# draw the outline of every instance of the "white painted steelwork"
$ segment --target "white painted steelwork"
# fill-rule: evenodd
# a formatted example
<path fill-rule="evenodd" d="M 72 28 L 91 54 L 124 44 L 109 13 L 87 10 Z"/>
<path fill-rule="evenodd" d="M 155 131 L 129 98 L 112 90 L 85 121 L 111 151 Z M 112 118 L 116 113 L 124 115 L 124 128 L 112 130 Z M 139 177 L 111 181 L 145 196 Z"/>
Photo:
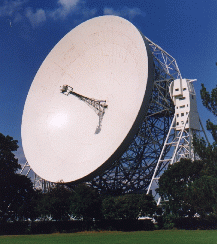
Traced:
<path fill-rule="evenodd" d="M 175 113 L 168 133 L 158 161 L 155 168 L 151 181 L 147 190 L 147 194 L 149 194 L 150 190 L 158 185 L 158 181 L 163 172 L 167 169 L 168 165 L 174 163 L 179 162 L 181 158 L 188 158 L 192 160 L 199 159 L 198 155 L 195 153 L 192 142 L 193 142 L 193 136 L 202 133 L 204 134 L 206 139 L 208 142 L 205 132 L 201 123 L 197 109 L 196 96 L 193 84 L 195 80 L 185 79 L 176 79 L 171 82 L 169 89 L 170 95 L 172 100 L 175 106 Z M 158 197 L 157 205 L 159 205 L 161 201 L 161 197 Z"/>
<path fill-rule="evenodd" d="M 176 130 L 181 130 L 184 125 L 186 120 L 186 124 L 185 129 L 189 129 L 200 130 L 200 127 L 199 114 L 197 110 L 196 94 L 194 89 L 193 82 L 194 80 L 180 79 L 176 79 L 171 83 L 170 88 L 170 94 L 175 106 L 176 126 Z M 188 120 L 186 119 L 189 118 Z"/>

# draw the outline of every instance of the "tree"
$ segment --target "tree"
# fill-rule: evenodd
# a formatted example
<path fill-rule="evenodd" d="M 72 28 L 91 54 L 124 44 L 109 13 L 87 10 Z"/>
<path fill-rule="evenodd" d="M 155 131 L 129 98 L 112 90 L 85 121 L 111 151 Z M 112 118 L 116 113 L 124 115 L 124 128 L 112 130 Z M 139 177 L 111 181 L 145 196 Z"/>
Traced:
<path fill-rule="evenodd" d="M 192 216 L 194 213 L 198 213 L 203 217 L 211 213 L 217 214 L 217 162 L 217 125 L 215 125 L 209 120 L 207 120 L 207 130 L 211 132 L 214 140 L 214 144 L 207 144 L 205 140 L 194 137 L 193 143 L 195 151 L 199 156 L 201 160 L 192 162 L 187 159 L 183 159 L 179 162 L 173 165 L 170 165 L 160 178 L 158 191 L 163 199 L 168 199 L 166 206 L 167 213 L 171 212 L 176 215 L 188 215 Z M 214 116 L 217 116 L 217 87 L 213 89 L 211 93 L 208 92 L 202 83 L 201 96 L 203 104 Z"/>
<path fill-rule="evenodd" d="M 1 132 L 0 134 L 0 177 L 6 177 L 10 175 L 12 175 L 19 169 L 21 169 L 21 167 L 18 163 L 18 159 L 16 159 L 14 154 L 12 153 L 15 151 L 17 151 L 18 147 L 17 143 L 19 142 L 17 140 L 13 140 L 13 138 L 7 135 L 8 136 L 4 136 Z"/>
<path fill-rule="evenodd" d="M 189 159 L 181 159 L 180 162 L 168 166 L 168 168 L 159 179 L 159 187 L 157 191 L 160 195 L 162 197 L 162 201 L 167 200 L 165 208 L 166 208 L 166 214 L 172 213 L 178 217 L 185 215 L 192 217 L 195 213 L 202 213 L 207 210 L 204 205 L 204 199 L 200 203 L 199 198 L 202 200 L 199 196 L 202 196 L 201 192 L 197 190 L 199 183 L 204 173 L 204 165 L 202 161 L 195 161 L 193 162 Z"/>
<path fill-rule="evenodd" d="M 138 195 L 130 194 L 124 194 L 126 195 L 116 196 L 110 196 L 106 198 L 103 200 L 102 211 L 105 218 L 106 219 L 138 219 L 140 211 L 138 204 Z"/>
<path fill-rule="evenodd" d="M 19 207 L 17 211 L 17 214 L 18 218 L 23 219 L 30 219 L 33 221 L 39 217 L 43 216 L 42 215 L 42 210 L 41 212 L 42 206 L 41 202 L 42 194 L 41 190 L 36 190 L 32 191 L 32 187 L 31 186 L 31 191 L 25 198 L 25 200 Z M 32 184 L 32 182 L 30 182 L 30 187 Z M 16 201 L 15 202 L 16 204 Z"/>
<path fill-rule="evenodd" d="M 49 193 L 44 194 L 42 200 L 44 204 L 44 207 L 42 204 L 42 209 L 40 209 L 44 212 L 44 216 L 48 215 L 49 212 L 54 220 L 69 220 L 71 214 L 70 207 L 70 198 L 72 194 L 72 190 L 64 185 L 60 183 L 58 183 L 53 189 L 52 187 Z"/>
<path fill-rule="evenodd" d="M 217 155 L 217 125 L 214 125 L 208 118 L 207 122 L 206 127 L 207 125 L 207 130 L 211 132 L 214 142 L 211 144 L 207 144 L 205 140 L 203 139 L 194 138 L 194 146 L 196 151 L 199 155 L 201 159 L 202 160 L 211 167 L 209 172 L 212 173 L 213 171 L 214 175 L 217 171 L 216 163 Z M 203 105 L 211 112 L 212 112 L 214 116 L 217 116 L 217 87 L 212 90 L 210 94 L 206 89 L 203 83 L 202 85 L 201 92 L 200 90 Z"/>
<path fill-rule="evenodd" d="M 207 144 L 204 139 L 194 138 L 194 147 L 205 167 L 204 173 L 200 180 L 198 180 L 197 185 L 195 184 L 194 192 L 198 192 L 198 201 L 200 202 L 200 206 L 204 201 L 205 198 L 206 200 L 203 206 L 216 215 L 217 213 L 217 176 L 216 178 L 217 172 L 217 125 L 216 125 L 208 119 L 206 123 L 207 130 L 210 131 L 214 141 L 211 145 L 210 143 Z M 203 84 L 201 84 L 201 90 L 200 92 L 202 100 L 203 105 L 215 116 L 217 116 L 217 87 L 212 89 L 211 93 L 208 92 Z"/>
<path fill-rule="evenodd" d="M 157 214 L 162 210 L 158 208 L 155 200 L 153 196 L 151 195 L 153 194 L 141 194 L 139 198 L 139 202 L 140 216 L 144 216 L 151 217 L 157 213 Z"/>
<path fill-rule="evenodd" d="M 35 208 L 36 215 L 41 219 L 39 220 L 45 220 L 49 217 L 51 216 L 51 205 L 50 205 L 52 201 L 50 199 L 49 193 L 47 192 L 43 192 L 40 190 L 39 192 L 38 190 L 36 197 L 34 198 Z"/>
<path fill-rule="evenodd" d="M 21 217 L 20 214 L 20 210 L 21 206 L 25 203 L 29 203 L 34 192 L 31 180 L 25 176 L 17 174 L 16 175 L 16 171 L 22 167 L 18 164 L 18 160 L 15 156 L 13 152 L 18 149 L 17 140 L 15 140 L 9 136 L 5 136 L 0 133 L 0 222 L 4 222 L 8 219 L 13 219 Z"/>
<path fill-rule="evenodd" d="M 156 203 L 152 195 L 140 194 L 124 194 L 126 195 L 116 196 L 109 196 L 103 199 L 102 206 L 102 212 L 105 219 L 129 219 L 133 220 L 138 219 L 139 216 L 153 216 L 154 213 L 156 213 L 157 209 Z"/>
<path fill-rule="evenodd" d="M 80 184 L 74 188 L 74 192 L 71 197 L 71 212 L 74 217 L 80 219 L 78 218 L 83 218 L 84 221 L 88 220 L 92 220 L 93 218 L 98 219 L 101 217 L 101 199 L 99 194 L 96 189 L 90 187 L 85 184 Z"/>
<path fill-rule="evenodd" d="M 200 92 L 201 96 L 203 105 L 211 112 L 212 112 L 214 116 L 217 116 L 217 87 L 212 89 L 211 94 L 207 91 L 204 85 L 204 84 L 201 85 L 202 87 Z M 214 125 L 208 118 L 207 123 L 207 131 L 208 129 L 211 133 L 216 144 L 217 142 L 217 125 Z"/>
<path fill-rule="evenodd" d="M 10 183 L 10 194 L 13 194 L 13 199 L 8 209 L 9 211 L 14 213 L 14 217 L 13 219 L 11 215 L 11 219 L 22 220 L 29 219 L 33 220 L 37 218 L 38 216 L 37 212 L 36 211 L 36 202 L 35 200 L 37 195 L 37 191 L 34 190 L 32 181 L 30 179 L 23 175 L 15 174 L 10 180 L 9 185 Z"/>

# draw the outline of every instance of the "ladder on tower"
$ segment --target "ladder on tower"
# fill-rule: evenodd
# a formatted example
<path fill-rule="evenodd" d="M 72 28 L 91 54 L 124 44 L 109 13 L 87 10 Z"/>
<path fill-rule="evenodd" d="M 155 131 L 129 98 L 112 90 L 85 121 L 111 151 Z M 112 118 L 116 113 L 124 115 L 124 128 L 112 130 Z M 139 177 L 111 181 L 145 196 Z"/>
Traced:
<path fill-rule="evenodd" d="M 152 177 L 151 181 L 147 190 L 147 194 L 149 194 L 154 183 L 158 181 L 160 177 L 159 172 L 160 167 L 161 169 L 165 169 L 169 164 L 173 164 L 177 154 L 177 152 L 180 146 L 180 142 L 182 138 L 186 123 L 187 123 L 188 119 L 188 117 L 187 117 L 185 122 L 180 131 L 175 131 L 176 127 L 176 120 L 175 116 L 177 115 L 174 115 L 170 128 L 165 141 L 159 158 Z M 170 157 L 166 159 L 165 156 L 169 146 L 169 148 L 174 147 L 175 147 L 173 151 L 172 157 Z M 161 200 L 161 198 L 158 198 L 157 205 L 159 205 Z M 178 134 L 175 136 L 173 136 L 173 131 Z M 173 137 L 172 141 L 169 140 L 171 136 Z"/>

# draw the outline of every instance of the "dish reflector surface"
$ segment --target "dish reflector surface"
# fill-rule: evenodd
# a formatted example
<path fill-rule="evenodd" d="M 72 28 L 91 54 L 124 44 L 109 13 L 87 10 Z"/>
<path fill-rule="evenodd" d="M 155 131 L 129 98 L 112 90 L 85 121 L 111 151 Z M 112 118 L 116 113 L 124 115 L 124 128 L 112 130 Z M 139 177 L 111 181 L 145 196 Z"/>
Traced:
<path fill-rule="evenodd" d="M 42 64 L 35 77 L 28 94 L 24 108 L 21 131 L 23 148 L 26 158 L 34 172 L 44 179 L 53 182 L 69 182 L 88 179 L 108 167 L 114 160 L 118 158 L 130 142 L 144 117 L 151 94 L 151 88 L 153 68 L 150 64 L 150 56 L 143 38 L 138 29 L 125 19 L 114 16 L 104 16 L 89 20 L 81 24 L 68 33 L 51 51 Z M 100 100 L 106 100 L 107 107 L 101 122 L 101 129 L 99 133 L 95 133 L 99 122 L 99 117 L 93 107 L 86 102 L 71 94 L 67 96 L 60 92 L 60 87 L 66 84 L 73 88 L 73 91 L 85 97 Z"/>

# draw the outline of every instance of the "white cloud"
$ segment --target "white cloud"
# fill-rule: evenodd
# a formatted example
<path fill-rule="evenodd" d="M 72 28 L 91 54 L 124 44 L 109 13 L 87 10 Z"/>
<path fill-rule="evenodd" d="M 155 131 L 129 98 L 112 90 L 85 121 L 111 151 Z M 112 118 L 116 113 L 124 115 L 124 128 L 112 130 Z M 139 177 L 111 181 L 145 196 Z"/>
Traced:
<path fill-rule="evenodd" d="M 59 6 L 58 8 L 54 10 L 49 13 L 49 16 L 54 19 L 62 18 L 63 19 L 67 17 L 68 15 L 76 10 L 78 5 L 81 1 L 82 0 L 58 0 L 58 4 Z"/>
<path fill-rule="evenodd" d="M 128 18 L 131 20 L 136 16 L 140 15 L 144 16 L 144 14 L 140 9 L 136 7 L 132 8 L 124 7 L 123 8 L 118 10 L 114 10 L 113 8 L 105 7 L 103 11 L 104 15 L 114 15 L 123 17 Z"/>
<path fill-rule="evenodd" d="M 77 5 L 80 0 L 58 0 L 58 4 L 62 6 L 62 7 L 66 9 L 70 9 L 76 5 Z"/>
<path fill-rule="evenodd" d="M 25 15 L 29 20 L 32 26 L 35 27 L 42 23 L 46 21 L 46 14 L 44 10 L 42 9 L 37 9 L 35 13 L 33 11 L 31 8 L 27 8 L 26 10 L 26 14 Z"/>
<path fill-rule="evenodd" d="M 15 1 L 10 0 L 6 0 L 2 3 L 4 4 L 0 6 L 0 17 L 4 17 L 5 16 L 11 17 L 14 13 L 18 12 L 22 7 L 23 4 L 27 2 L 27 0 L 13 0 Z"/>
<path fill-rule="evenodd" d="M 47 21 L 63 20 L 70 16 L 70 15 L 74 15 L 73 23 L 79 23 L 96 15 L 97 9 L 95 8 L 91 9 L 86 6 L 85 0 L 56 0 L 57 6 L 51 10 L 47 10 L 43 8 L 36 9 L 32 7 L 28 7 L 27 2 L 28 4 L 29 0 L 4 0 L 2 4 L 0 0 L 0 17 L 8 17 L 11 25 L 11 23 L 21 23 L 25 24 L 30 23 L 33 28 L 37 27 Z"/>
<path fill-rule="evenodd" d="M 120 16 L 120 11 L 115 10 L 112 8 L 105 7 L 103 11 L 103 14 L 106 15 L 115 15 Z"/>

